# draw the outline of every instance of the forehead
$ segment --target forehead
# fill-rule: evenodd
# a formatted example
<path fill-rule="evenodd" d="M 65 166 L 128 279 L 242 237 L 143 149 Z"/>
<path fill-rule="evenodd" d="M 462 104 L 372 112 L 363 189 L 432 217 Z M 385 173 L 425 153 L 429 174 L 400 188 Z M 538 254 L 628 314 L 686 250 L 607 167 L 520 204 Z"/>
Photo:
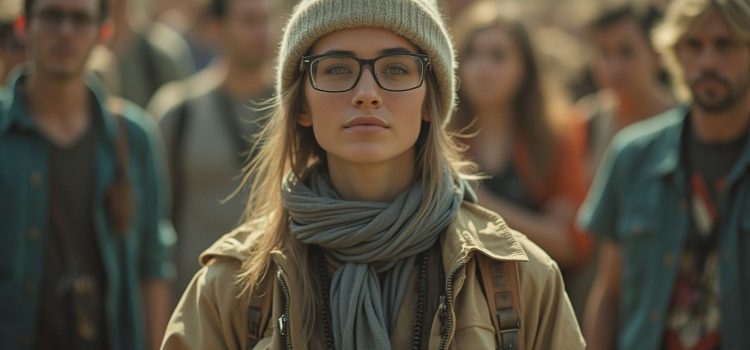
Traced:
<path fill-rule="evenodd" d="M 379 55 L 383 50 L 397 48 L 404 48 L 414 52 L 418 52 L 418 48 L 407 39 L 389 30 L 377 28 L 358 28 L 354 29 L 348 29 L 332 32 L 322 37 L 311 46 L 311 54 L 317 55 L 330 51 L 350 51 L 355 53 L 359 57 L 373 57 Z"/>
<path fill-rule="evenodd" d="M 99 9 L 99 1 L 110 1 L 108 0 L 34 0 L 32 11 L 49 8 L 80 11 L 85 11 L 89 13 L 98 13 Z"/>
<path fill-rule="evenodd" d="M 248 13 L 259 12 L 257 13 L 268 12 L 271 8 L 273 3 L 269 0 L 228 0 L 226 4 L 229 14 L 234 13 L 240 11 L 244 13 Z"/>
<path fill-rule="evenodd" d="M 629 17 L 624 17 L 603 27 L 596 29 L 593 33 L 595 38 L 599 40 L 606 40 L 612 37 L 643 37 L 645 40 L 645 34 L 639 23 L 635 18 L 628 16 Z"/>
<path fill-rule="evenodd" d="M 712 9 L 696 20 L 690 28 L 689 27 L 682 39 L 689 38 L 709 40 L 726 37 L 739 39 L 739 35 L 732 29 L 720 13 L 719 11 Z"/>
<path fill-rule="evenodd" d="M 506 46 L 514 43 L 514 40 L 508 32 L 504 28 L 499 25 L 494 25 L 477 30 L 471 37 L 469 44 L 475 48 L 479 46 Z"/>

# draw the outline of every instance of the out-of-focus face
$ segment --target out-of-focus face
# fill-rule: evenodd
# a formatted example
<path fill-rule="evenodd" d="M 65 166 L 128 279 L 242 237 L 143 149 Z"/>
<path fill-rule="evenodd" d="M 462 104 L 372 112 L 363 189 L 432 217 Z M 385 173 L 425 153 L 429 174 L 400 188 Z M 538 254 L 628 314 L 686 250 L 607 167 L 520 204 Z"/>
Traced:
<path fill-rule="evenodd" d="M 700 108 L 708 112 L 725 110 L 750 97 L 748 92 L 750 88 L 750 42 L 741 39 L 729 26 L 717 11 L 710 11 L 693 26 L 681 39 L 677 44 L 676 51 L 683 75 L 690 90 L 695 104 Z"/>
<path fill-rule="evenodd" d="M 265 62 L 272 57 L 273 51 L 271 21 L 271 0 L 228 0 L 226 3 L 227 11 L 221 23 L 224 47 L 229 57 L 249 67 L 255 67 Z"/>
<path fill-rule="evenodd" d="M 498 26 L 482 30 L 474 35 L 465 54 L 462 58 L 459 71 L 463 96 L 474 109 L 489 109 L 510 104 L 517 94 L 526 73 L 523 57 L 517 44 L 509 34 Z"/>
<path fill-rule="evenodd" d="M 99 41 L 99 29 L 100 25 L 99 0 L 36 0 L 26 27 L 26 42 L 28 49 L 28 57 L 37 71 L 51 77 L 66 79 L 79 76 L 83 72 L 87 60 L 92 50 Z"/>
<path fill-rule="evenodd" d="M 407 91 L 387 91 L 374 79 L 376 74 L 381 84 L 393 88 L 406 81 L 414 82 L 421 74 L 419 62 L 408 59 L 410 54 L 418 53 L 417 47 L 404 38 L 388 30 L 372 28 L 359 28 L 333 32 L 319 39 L 311 49 L 311 55 L 328 55 L 334 59 L 327 58 L 316 65 L 311 64 L 305 72 L 304 97 L 305 105 L 303 113 L 299 117 L 299 124 L 312 128 L 316 141 L 326 152 L 330 164 L 381 164 L 405 157 L 413 159 L 415 146 L 423 122 L 429 119 L 424 108 L 427 87 L 425 83 L 409 85 L 416 87 Z M 360 65 L 342 56 L 364 59 L 382 58 L 371 65 L 364 65 L 359 79 L 351 90 L 340 92 L 327 92 L 314 89 L 309 75 L 312 70 L 319 88 L 345 90 L 356 77 Z"/>
<path fill-rule="evenodd" d="M 649 44 L 648 40 L 636 19 L 632 18 L 625 18 L 593 33 L 593 43 L 595 51 L 595 56 L 592 63 L 595 80 L 600 87 L 610 89 L 619 95 L 626 94 L 632 94 L 657 79 L 659 68 L 658 55 Z"/>

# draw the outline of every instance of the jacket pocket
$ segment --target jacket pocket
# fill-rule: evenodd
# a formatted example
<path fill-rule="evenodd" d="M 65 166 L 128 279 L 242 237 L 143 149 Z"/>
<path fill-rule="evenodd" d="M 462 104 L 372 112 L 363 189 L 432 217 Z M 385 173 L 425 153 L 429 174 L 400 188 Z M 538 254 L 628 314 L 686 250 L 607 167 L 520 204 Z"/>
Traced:
<path fill-rule="evenodd" d="M 622 260 L 622 279 L 623 285 L 632 290 L 641 290 L 656 271 L 654 267 L 656 262 L 660 260 L 662 244 L 658 240 L 660 235 L 661 225 L 656 212 L 642 210 L 642 208 L 634 209 L 621 216 L 617 227 L 621 250 Z"/>

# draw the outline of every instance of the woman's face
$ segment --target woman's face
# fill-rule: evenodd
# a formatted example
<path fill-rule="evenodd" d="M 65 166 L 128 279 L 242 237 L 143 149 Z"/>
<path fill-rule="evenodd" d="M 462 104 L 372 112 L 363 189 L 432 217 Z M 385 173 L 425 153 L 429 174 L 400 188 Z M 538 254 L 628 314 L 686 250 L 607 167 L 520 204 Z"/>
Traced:
<path fill-rule="evenodd" d="M 356 61 L 338 61 L 322 62 L 313 69 L 309 64 L 304 77 L 304 106 L 298 120 L 301 125 L 312 128 L 316 140 L 327 153 L 329 161 L 366 164 L 381 163 L 401 157 L 414 157 L 413 149 L 420 132 L 421 122 L 429 120 L 424 108 L 426 92 L 426 83 L 412 90 L 396 92 L 387 91 L 380 87 L 374 78 L 373 72 L 377 71 L 381 84 L 407 79 L 417 73 L 415 62 L 404 61 L 402 56 L 394 59 L 384 58 L 373 67 L 365 64 L 358 82 L 351 90 L 342 92 L 324 92 L 314 88 L 309 78 L 309 71 L 313 70 L 319 81 L 340 81 L 358 69 Z M 392 53 L 418 53 L 417 48 L 406 39 L 388 30 L 372 28 L 360 28 L 337 31 L 320 38 L 311 48 L 311 55 L 342 54 L 361 59 L 371 59 Z"/>
<path fill-rule="evenodd" d="M 616 94 L 632 94 L 642 89 L 644 84 L 653 81 L 657 76 L 659 65 L 657 55 L 650 46 L 638 22 L 634 19 L 624 19 L 599 30 L 593 35 L 594 46 L 596 51 L 593 63 L 593 69 L 595 80 L 600 87 L 612 89 Z"/>
<path fill-rule="evenodd" d="M 474 110 L 501 108 L 510 104 L 515 97 L 524 77 L 525 69 L 522 56 L 516 42 L 511 37 L 508 33 L 499 26 L 481 30 L 473 36 L 467 51 L 462 59 L 459 72 L 462 86 L 463 96 Z"/>

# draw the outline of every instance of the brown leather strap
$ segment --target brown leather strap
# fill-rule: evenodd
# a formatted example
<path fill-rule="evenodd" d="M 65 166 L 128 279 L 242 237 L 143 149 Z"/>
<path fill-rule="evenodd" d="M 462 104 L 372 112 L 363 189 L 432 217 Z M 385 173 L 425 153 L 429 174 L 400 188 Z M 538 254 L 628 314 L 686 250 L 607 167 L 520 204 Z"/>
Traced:
<path fill-rule="evenodd" d="M 247 311 L 248 322 L 247 320 L 249 344 L 248 348 L 253 349 L 260 339 L 262 339 L 271 317 L 271 311 L 273 291 L 273 281 L 267 281 L 263 284 L 267 286 L 261 294 L 257 293 L 252 293 Z"/>
<path fill-rule="evenodd" d="M 124 237 L 127 233 L 134 208 L 134 202 L 132 186 L 128 176 L 129 152 L 129 143 L 127 125 L 123 112 L 125 108 L 121 101 L 113 99 L 109 102 L 109 106 L 117 121 L 117 131 L 114 145 L 115 149 L 115 177 L 114 181 L 107 190 L 107 208 L 109 217 L 114 229 L 120 237 Z"/>
<path fill-rule="evenodd" d="M 124 116 L 115 114 L 118 126 L 117 135 L 115 142 L 116 166 L 116 176 L 118 179 L 127 177 L 127 172 L 129 160 L 129 154 L 128 150 L 129 146 L 129 142 L 127 128 L 127 124 Z"/>
<path fill-rule="evenodd" d="M 506 261 L 496 261 L 481 255 L 478 260 L 482 284 L 492 317 L 492 321 L 496 330 L 497 344 L 498 348 L 504 350 L 522 350 L 520 338 L 521 327 L 520 320 L 520 304 L 517 268 L 516 262 Z"/>

